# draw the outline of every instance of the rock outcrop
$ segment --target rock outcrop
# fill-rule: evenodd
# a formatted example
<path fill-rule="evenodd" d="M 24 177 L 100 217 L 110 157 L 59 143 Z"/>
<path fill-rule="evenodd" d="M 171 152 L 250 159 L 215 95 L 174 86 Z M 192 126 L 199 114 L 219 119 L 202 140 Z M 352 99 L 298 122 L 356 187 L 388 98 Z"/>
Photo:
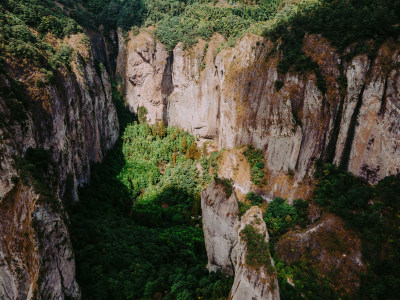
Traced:
<path fill-rule="evenodd" d="M 234 300 L 249 299 L 269 299 L 279 300 L 280 298 L 277 276 L 272 258 L 270 258 L 269 249 L 267 254 L 270 261 L 268 265 L 256 266 L 249 266 L 246 261 L 249 254 L 248 244 L 242 233 L 246 226 L 250 226 L 255 229 L 256 233 L 264 237 L 264 241 L 268 244 L 269 237 L 265 223 L 263 220 L 261 210 L 257 207 L 253 205 L 242 217 L 237 232 L 238 237 L 237 238 L 238 241 L 233 250 L 235 265 L 235 275 L 233 285 L 230 294 L 230 299 Z"/>
<path fill-rule="evenodd" d="M 131 34 L 130 39 L 126 47 L 126 65 L 130 67 L 126 69 L 125 79 L 126 101 L 131 111 L 137 113 L 139 107 L 146 107 L 148 112 L 147 118 L 150 123 L 164 119 L 164 105 L 165 93 L 167 93 L 166 80 L 164 74 L 168 64 L 168 54 L 162 44 L 155 41 L 149 33 L 144 32 L 140 34 L 140 38 L 133 38 Z"/>
<path fill-rule="evenodd" d="M 48 81 L 41 66 L 31 65 L 25 61 L 13 60 L 5 56 L 0 77 L 0 135 L 1 139 L 0 164 L 0 212 L 2 219 L 0 226 L 0 255 L 1 259 L 0 276 L 0 299 L 23 299 L 35 296 L 39 299 L 80 299 L 80 293 L 75 277 L 75 261 L 66 224 L 68 217 L 63 208 L 65 203 L 77 200 L 77 187 L 88 181 L 90 174 L 90 163 L 100 162 L 108 149 L 112 148 L 118 137 L 119 127 L 115 108 L 112 102 L 110 80 L 105 68 L 95 66 L 92 50 L 82 34 L 77 34 L 64 41 L 75 49 L 69 69 L 60 66 L 53 74 L 54 80 Z M 43 175 L 42 185 L 46 186 L 45 193 L 38 185 L 37 179 L 18 169 L 14 163 L 16 158 L 26 158 L 27 149 L 36 149 L 49 155 L 47 170 Z M 33 171 L 27 164 L 27 169 Z"/>
<path fill-rule="evenodd" d="M 244 214 L 240 221 L 238 215 L 238 204 L 234 190 L 231 195 L 227 195 L 223 185 L 213 182 L 203 191 L 201 196 L 202 218 L 205 241 L 208 258 L 208 270 L 213 271 L 220 269 L 229 275 L 234 275 L 234 282 L 230 294 L 229 299 L 280 299 L 278 283 L 272 259 L 269 255 L 269 248 L 266 249 L 264 254 L 268 256 L 268 265 L 250 266 L 246 263 L 246 257 L 248 253 L 247 243 L 242 233 L 243 229 L 248 225 L 252 227 L 257 233 L 264 237 L 264 241 L 268 243 L 268 233 L 265 223 L 262 218 L 262 212 L 258 207 L 254 206 Z"/>
<path fill-rule="evenodd" d="M 203 228 L 208 259 L 208 263 L 207 268 L 211 271 L 215 271 L 219 268 L 223 270 L 226 274 L 233 275 L 233 267 L 231 259 L 232 250 L 237 242 L 238 210 L 238 205 L 236 195 L 234 192 L 227 199 L 225 192 L 224 187 L 213 182 L 207 188 L 202 191 L 201 199 L 202 217 Z"/>
<path fill-rule="evenodd" d="M 310 196 L 313 186 L 312 179 L 316 161 L 321 160 L 340 164 L 356 175 L 365 179 L 370 183 L 375 183 L 386 176 L 400 174 L 400 96 L 398 92 L 400 66 L 399 45 L 389 41 L 381 47 L 376 58 L 372 61 L 365 55 L 356 56 L 349 62 L 341 59 L 341 55 L 328 42 L 318 35 L 307 35 L 303 46 L 305 53 L 318 63 L 321 73 L 326 82 L 326 91 L 321 91 L 315 73 L 293 74 L 279 75 L 277 68 L 279 57 L 273 43 L 255 35 L 247 34 L 233 47 L 217 51 L 224 39 L 219 35 L 215 35 L 207 42 L 201 40 L 192 49 L 184 49 L 180 42 L 169 55 L 163 46 L 148 33 L 144 32 L 131 38 L 128 44 L 125 70 L 126 98 L 131 109 L 136 111 L 139 106 L 145 106 L 148 111 L 148 119 L 152 121 L 162 119 L 170 125 L 175 125 L 201 136 L 216 139 L 221 149 L 250 144 L 263 149 L 268 175 L 266 189 L 271 197 L 278 196 L 291 199 Z M 283 87 L 278 90 L 276 81 L 283 82 Z M 343 79 L 347 80 L 347 85 L 339 84 Z"/>

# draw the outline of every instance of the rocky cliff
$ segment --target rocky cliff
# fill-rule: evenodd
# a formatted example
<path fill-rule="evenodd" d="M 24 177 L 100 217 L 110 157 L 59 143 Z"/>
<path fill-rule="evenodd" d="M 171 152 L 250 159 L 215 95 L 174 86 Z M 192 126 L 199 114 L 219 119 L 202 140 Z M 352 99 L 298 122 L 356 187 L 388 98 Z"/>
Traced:
<path fill-rule="evenodd" d="M 318 274 L 333 279 L 332 285 L 338 290 L 343 290 L 348 295 L 355 296 L 360 286 L 361 274 L 366 272 L 366 266 L 363 261 L 361 241 L 357 234 L 345 226 L 343 220 L 338 217 L 331 214 L 324 214 L 319 221 L 302 230 L 293 230 L 282 236 L 276 244 L 277 255 L 287 263 L 291 263 L 295 261 L 307 261 L 318 270 Z"/>
<path fill-rule="evenodd" d="M 32 65 L 26 61 L 5 57 L 0 76 L 0 84 L 2 92 L 0 96 L 0 136 L 1 140 L 0 179 L 0 212 L 2 220 L 0 227 L 0 299 L 22 299 L 36 297 L 40 299 L 62 299 L 67 298 L 80 299 L 80 291 L 75 279 L 75 263 L 67 227 L 68 217 L 65 212 L 64 205 L 77 200 L 77 187 L 88 181 L 90 174 L 90 164 L 101 161 L 107 150 L 113 146 L 118 137 L 119 127 L 115 108 L 112 102 L 110 78 L 105 68 L 96 61 L 89 40 L 82 34 L 76 34 L 63 41 L 73 47 L 72 59 L 68 67 L 59 67 L 54 73 L 54 79 L 49 81 L 42 66 Z M 99 42 L 96 51 L 100 53 L 103 44 Z M 35 176 L 35 170 L 39 170 L 39 178 Z"/>
<path fill-rule="evenodd" d="M 183 49 L 183 44 L 179 42 L 172 52 L 168 53 L 162 44 L 156 41 L 149 32 L 145 31 L 136 36 L 131 34 L 126 46 L 125 71 L 126 99 L 131 110 L 136 111 L 141 106 L 146 106 L 148 113 L 148 119 L 152 122 L 163 119 L 170 125 L 176 125 L 200 136 L 217 139 L 220 148 L 230 148 L 241 145 L 250 144 L 263 149 L 268 174 L 266 191 L 272 196 L 279 196 L 291 199 L 298 197 L 308 198 L 313 188 L 312 177 L 316 161 L 321 160 L 336 163 L 371 183 L 375 183 L 384 177 L 400 172 L 400 148 L 399 63 L 400 59 L 398 42 L 387 42 L 379 50 L 376 57 L 370 58 L 366 55 L 358 55 L 348 61 L 320 36 L 307 35 L 302 49 L 318 64 L 327 87 L 321 91 L 315 73 L 295 73 L 279 74 L 277 70 L 279 55 L 275 44 L 258 36 L 247 34 L 237 42 L 236 47 L 219 50 L 224 37 L 216 34 L 207 42 L 201 40 L 192 49 Z M 282 88 L 278 87 L 277 82 L 283 84 Z"/>
<path fill-rule="evenodd" d="M 232 255 L 232 251 L 237 242 L 237 228 L 239 223 L 238 214 L 238 201 L 235 193 L 232 193 L 228 198 L 223 187 L 213 182 L 207 188 L 203 190 L 201 197 L 201 201 L 203 228 L 208 259 L 208 263 L 207 268 L 211 271 L 215 271 L 220 268 L 227 274 L 232 275 L 234 274 L 234 268 L 231 257 Z"/>
<path fill-rule="evenodd" d="M 201 197 L 202 217 L 205 242 L 208 258 L 208 268 L 211 272 L 219 269 L 223 270 L 226 274 L 234 275 L 234 280 L 229 299 L 280 299 L 278 283 L 272 259 L 269 254 L 268 243 L 269 239 L 267 229 L 261 211 L 258 207 L 254 206 L 245 213 L 239 221 L 238 212 L 238 201 L 234 190 L 230 195 L 221 183 L 212 182 L 207 188 L 203 190 Z M 265 249 L 250 247 L 250 243 L 258 242 L 265 243 Z M 248 230 L 247 226 L 254 231 L 250 239 L 244 232 Z M 266 260 L 261 261 L 260 255 L 266 255 Z M 254 237 L 253 234 L 261 236 L 260 238 Z M 250 257 L 256 260 L 256 262 L 251 261 Z M 263 247 L 258 244 L 257 247 Z M 254 251 L 257 253 L 250 253 Z"/>

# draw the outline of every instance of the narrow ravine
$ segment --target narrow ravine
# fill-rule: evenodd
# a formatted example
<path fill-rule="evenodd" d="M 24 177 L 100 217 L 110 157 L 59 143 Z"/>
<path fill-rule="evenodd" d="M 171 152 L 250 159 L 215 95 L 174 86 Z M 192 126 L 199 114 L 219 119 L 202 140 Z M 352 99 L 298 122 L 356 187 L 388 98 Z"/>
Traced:
<path fill-rule="evenodd" d="M 201 178 L 196 166 L 199 162 L 205 168 L 212 168 L 213 161 L 212 156 L 201 158 L 198 149 L 191 146 L 195 141 L 192 136 L 179 129 L 165 127 L 161 124 L 152 125 L 136 123 L 136 118 L 120 106 L 118 112 L 122 135 L 113 150 L 109 152 L 102 163 L 93 166 L 90 184 L 79 191 L 80 203 L 71 208 L 71 236 L 77 263 L 77 277 L 85 299 L 134 299 L 160 297 L 167 299 L 194 299 L 200 297 L 205 299 L 227 297 L 232 283 L 231 279 L 221 273 L 209 273 L 206 267 L 207 262 L 200 216 L 200 193 L 202 186 L 212 179 L 212 172 L 203 171 Z M 114 98 L 119 95 L 114 90 Z"/>

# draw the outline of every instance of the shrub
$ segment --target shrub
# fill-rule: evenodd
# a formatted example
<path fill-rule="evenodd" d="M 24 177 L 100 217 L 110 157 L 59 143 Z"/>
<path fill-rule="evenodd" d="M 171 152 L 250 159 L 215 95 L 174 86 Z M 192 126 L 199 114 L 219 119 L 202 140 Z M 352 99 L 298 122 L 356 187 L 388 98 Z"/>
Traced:
<path fill-rule="evenodd" d="M 229 198 L 233 192 L 233 183 L 232 179 L 223 178 L 215 177 L 214 179 L 217 185 L 221 185 L 223 186 L 226 197 L 227 198 Z"/>
<path fill-rule="evenodd" d="M 263 168 L 264 170 L 264 164 L 263 159 L 262 152 L 260 149 L 256 149 L 251 145 L 249 145 L 245 151 L 243 151 L 244 156 L 246 157 L 250 165 L 251 171 L 251 178 L 254 184 L 259 185 L 263 184 L 264 173 Z"/>
<path fill-rule="evenodd" d="M 296 209 L 288 203 L 288 202 L 281 198 L 275 198 L 268 206 L 266 213 L 264 215 L 264 220 L 266 223 L 268 228 L 272 235 L 282 234 L 287 231 L 290 227 L 296 223 L 298 216 Z"/>
<path fill-rule="evenodd" d="M 140 106 L 140 108 L 139 106 L 137 110 L 138 118 L 139 122 L 142 123 L 146 123 L 147 121 L 147 114 L 148 112 L 146 107 L 142 106 Z"/>
<path fill-rule="evenodd" d="M 238 212 L 238 214 L 239 218 L 245 214 L 251 207 L 252 206 L 245 203 L 246 202 L 238 201 L 239 214 Z"/>
<path fill-rule="evenodd" d="M 247 224 L 244 228 L 240 233 L 241 237 L 244 239 L 247 244 L 247 251 L 245 261 L 248 266 L 255 268 L 266 266 L 268 271 L 270 268 L 267 267 L 271 265 L 271 260 L 269 252 L 269 244 L 265 241 L 265 237 L 250 225 Z"/>
<path fill-rule="evenodd" d="M 252 206 L 257 206 L 263 203 L 263 197 L 257 194 L 252 191 L 250 191 L 246 196 L 245 198 L 250 202 Z"/>
<path fill-rule="evenodd" d="M 284 82 L 280 81 L 281 80 L 276 80 L 275 83 L 275 88 L 277 92 L 278 90 L 278 93 L 283 86 L 284 86 Z"/>

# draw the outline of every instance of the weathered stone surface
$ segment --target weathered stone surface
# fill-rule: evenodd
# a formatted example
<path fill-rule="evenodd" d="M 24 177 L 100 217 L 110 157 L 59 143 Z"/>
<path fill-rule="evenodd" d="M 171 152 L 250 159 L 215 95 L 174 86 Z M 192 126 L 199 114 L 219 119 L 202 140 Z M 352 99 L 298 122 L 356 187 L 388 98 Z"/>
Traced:
<path fill-rule="evenodd" d="M 233 266 L 231 260 L 231 252 L 237 241 L 238 209 L 236 194 L 233 192 L 231 196 L 227 199 L 224 189 L 224 187 L 213 182 L 207 188 L 203 190 L 201 196 L 202 219 L 206 250 L 207 250 L 208 262 L 207 268 L 211 271 L 215 271 L 220 267 L 226 274 L 233 275 Z"/>
<path fill-rule="evenodd" d="M 101 161 L 107 150 L 111 148 L 117 140 L 119 128 L 116 111 L 111 98 L 111 86 L 108 74 L 104 68 L 96 70 L 91 47 L 80 42 L 84 39 L 81 34 L 71 36 L 66 41 L 75 49 L 70 70 L 59 68 L 55 74 L 54 84 L 45 84 L 42 88 L 37 86 L 37 79 L 46 82 L 43 74 L 36 67 L 17 60 L 6 59 L 4 67 L 8 76 L 0 74 L 0 87 L 5 93 L 6 97 L 0 97 L 0 110 L 1 114 L 0 131 L 1 144 L 0 159 L 0 212 L 3 216 L 0 228 L 1 254 L 0 281 L 0 299 L 24 299 L 34 295 L 43 299 L 80 298 L 80 292 L 75 280 L 75 263 L 66 223 L 67 217 L 64 212 L 62 198 L 65 202 L 77 200 L 77 187 L 90 179 L 90 163 Z M 35 192 L 27 187 L 16 186 L 17 180 L 11 178 L 18 175 L 14 167 L 14 156 L 24 156 L 28 148 L 43 148 L 51 154 L 51 164 L 48 174 L 43 175 L 54 196 L 54 201 L 46 202 Z M 16 92 L 23 96 L 27 105 L 15 109 L 10 103 L 10 99 L 17 97 Z M 14 88 L 18 81 L 18 91 Z"/>
<path fill-rule="evenodd" d="M 237 232 L 238 237 L 237 238 L 238 242 L 235 247 L 232 253 L 232 259 L 235 265 L 235 273 L 234 282 L 230 294 L 229 299 L 235 300 L 250 299 L 280 299 L 278 283 L 276 272 L 273 266 L 273 261 L 271 257 L 271 260 L 272 269 L 266 266 L 256 267 L 251 267 L 246 264 L 247 244 L 240 232 L 248 225 L 252 226 L 258 233 L 265 237 L 265 242 L 269 242 L 269 238 L 265 222 L 263 221 L 261 209 L 253 205 L 242 217 Z"/>
<path fill-rule="evenodd" d="M 252 207 L 239 221 L 238 214 L 238 205 L 235 190 L 228 199 L 225 193 L 224 187 L 213 182 L 206 188 L 202 192 L 201 199 L 203 228 L 208 259 L 208 270 L 213 271 L 220 269 L 230 275 L 234 275 L 234 282 L 230 294 L 230 299 L 279 299 L 279 289 L 273 262 L 271 257 L 271 267 L 263 266 L 256 268 L 246 265 L 247 245 L 240 233 L 246 225 L 251 225 L 261 234 L 265 237 L 265 241 L 268 242 L 268 235 L 265 223 L 262 218 L 262 211 L 257 207 Z"/>
<path fill-rule="evenodd" d="M 232 179 L 235 190 L 236 195 L 239 201 L 243 201 L 247 193 L 249 193 L 252 187 L 251 176 L 250 164 L 246 158 L 243 154 L 244 148 L 239 149 L 231 149 L 223 151 L 218 161 L 218 177 L 228 179 Z"/>
<path fill-rule="evenodd" d="M 0 225 L 0 243 L 0 255 L 2 263 L 0 269 L 0 294 L 2 299 L 31 299 L 32 297 L 40 299 L 63 299 L 67 297 L 74 299 L 80 299 L 80 291 L 75 278 L 75 263 L 71 245 L 69 239 L 69 234 L 64 220 L 65 214 L 62 210 L 62 202 L 58 199 L 50 200 L 35 193 L 33 189 L 19 183 L 5 198 L 0 205 L 1 220 Z"/>
<path fill-rule="evenodd" d="M 126 102 L 131 111 L 137 113 L 137 109 L 142 106 L 146 106 L 148 113 L 147 118 L 150 123 L 164 119 L 164 89 L 163 91 L 164 82 L 163 78 L 168 64 L 168 54 L 163 45 L 155 41 L 151 35 L 147 32 L 143 32 L 134 38 L 131 34 L 131 38 L 127 45 L 126 62 L 126 72 L 125 76 L 126 84 Z"/>
<path fill-rule="evenodd" d="M 146 77 L 151 88 L 141 87 L 151 93 L 140 92 L 140 101 L 134 101 L 131 108 L 143 105 L 148 108 L 151 121 L 162 118 L 170 125 L 176 125 L 197 135 L 216 138 L 220 148 L 229 148 L 249 144 L 262 148 L 266 162 L 267 184 L 264 191 L 272 197 L 278 196 L 291 199 L 309 197 L 313 188 L 312 179 L 316 160 L 321 159 L 343 165 L 351 172 L 374 183 L 388 175 L 399 174 L 400 165 L 399 144 L 400 113 L 398 104 L 400 96 L 397 90 L 399 83 L 399 45 L 387 43 L 381 49 L 373 63 L 364 55 L 356 56 L 347 64 L 328 42 L 319 35 L 305 35 L 304 51 L 318 64 L 326 82 L 327 89 L 325 94 L 318 88 L 316 75 L 312 73 L 279 75 L 277 71 L 278 56 L 269 54 L 273 44 L 258 36 L 247 34 L 232 48 L 225 49 L 218 53 L 217 48 L 224 39 L 216 34 L 208 43 L 201 41 L 191 49 L 184 50 L 182 44 L 178 44 L 169 56 L 158 42 L 157 51 L 154 47 L 155 41 L 147 34 L 140 34 L 128 42 L 137 46 L 127 49 L 128 56 L 136 57 L 137 64 L 126 62 L 126 78 Z M 348 86 L 343 89 L 337 82 L 341 72 L 347 78 Z M 132 99 L 132 89 L 139 90 L 127 81 L 126 99 Z M 137 53 L 151 53 L 152 59 L 142 59 Z M 275 87 L 276 79 L 285 84 L 278 92 Z"/>

